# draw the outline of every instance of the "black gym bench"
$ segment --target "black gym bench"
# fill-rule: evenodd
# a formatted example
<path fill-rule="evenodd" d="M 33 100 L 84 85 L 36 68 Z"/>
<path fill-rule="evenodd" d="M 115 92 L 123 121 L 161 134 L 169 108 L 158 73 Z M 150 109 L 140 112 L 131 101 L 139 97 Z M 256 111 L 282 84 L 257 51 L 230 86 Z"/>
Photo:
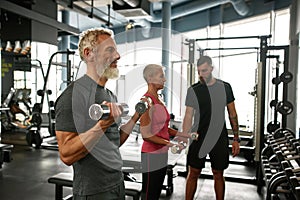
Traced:
<path fill-rule="evenodd" d="M 69 195 L 65 197 L 63 197 L 63 187 L 73 187 L 73 174 L 71 173 L 66 173 L 63 172 L 56 174 L 48 178 L 48 183 L 56 184 L 55 185 L 55 200 L 70 200 L 72 199 L 72 195 Z M 132 200 L 139 200 L 141 193 L 142 188 L 142 184 L 138 182 L 126 181 L 124 181 L 125 185 L 125 194 L 126 196 L 130 196 L 134 199 Z"/>

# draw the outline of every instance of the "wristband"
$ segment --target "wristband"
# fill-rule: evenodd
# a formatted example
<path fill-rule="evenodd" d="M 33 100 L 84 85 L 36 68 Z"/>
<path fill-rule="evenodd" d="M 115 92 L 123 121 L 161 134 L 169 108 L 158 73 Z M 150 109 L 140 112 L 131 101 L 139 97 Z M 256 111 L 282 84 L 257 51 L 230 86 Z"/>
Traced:
<path fill-rule="evenodd" d="M 233 138 L 233 141 L 237 141 L 239 144 L 241 140 L 238 136 L 238 138 Z"/>
<path fill-rule="evenodd" d="M 232 133 L 234 134 L 232 135 L 239 136 L 239 131 L 233 131 Z"/>

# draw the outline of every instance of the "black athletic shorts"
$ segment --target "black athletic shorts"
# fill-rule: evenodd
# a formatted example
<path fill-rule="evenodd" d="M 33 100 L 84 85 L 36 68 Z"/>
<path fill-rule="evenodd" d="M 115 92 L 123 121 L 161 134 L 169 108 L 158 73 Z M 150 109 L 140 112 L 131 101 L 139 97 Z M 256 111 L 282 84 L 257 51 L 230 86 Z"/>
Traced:
<path fill-rule="evenodd" d="M 228 146 L 229 144 L 227 131 L 223 131 L 219 139 L 211 151 L 210 150 L 209 156 L 211 164 L 211 168 L 217 170 L 223 170 L 229 167 L 229 151 Z M 200 169 L 205 168 L 205 166 L 206 156 L 202 158 L 199 158 L 199 151 L 203 140 L 198 140 L 200 141 L 193 141 L 189 147 L 187 158 L 187 164 L 192 167 L 195 168 Z"/>

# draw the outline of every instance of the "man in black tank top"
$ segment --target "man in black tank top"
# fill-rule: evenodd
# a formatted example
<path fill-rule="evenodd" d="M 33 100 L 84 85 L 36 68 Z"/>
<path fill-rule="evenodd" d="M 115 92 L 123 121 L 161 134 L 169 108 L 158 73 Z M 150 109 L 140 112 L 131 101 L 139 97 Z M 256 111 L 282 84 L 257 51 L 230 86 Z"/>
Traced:
<path fill-rule="evenodd" d="M 191 132 L 197 132 L 199 135 L 197 140 L 195 140 L 190 144 L 187 157 L 188 173 L 186 184 L 186 200 L 193 200 L 197 185 L 197 181 L 202 170 L 205 166 L 206 155 L 209 155 L 215 183 L 215 188 L 216 199 L 220 200 L 224 199 L 225 189 L 225 182 L 223 174 L 224 170 L 228 167 L 229 163 L 228 140 L 228 135 L 225 120 L 225 108 L 227 108 L 231 126 L 234 134 L 234 141 L 232 145 L 232 153 L 233 157 L 239 154 L 239 131 L 238 120 L 234 102 L 235 99 L 230 84 L 221 80 L 217 79 L 212 76 L 212 70 L 213 70 L 211 57 L 205 56 L 201 56 L 197 63 L 197 68 L 200 81 L 188 88 L 185 105 L 187 105 L 182 128 L 184 133 Z"/>

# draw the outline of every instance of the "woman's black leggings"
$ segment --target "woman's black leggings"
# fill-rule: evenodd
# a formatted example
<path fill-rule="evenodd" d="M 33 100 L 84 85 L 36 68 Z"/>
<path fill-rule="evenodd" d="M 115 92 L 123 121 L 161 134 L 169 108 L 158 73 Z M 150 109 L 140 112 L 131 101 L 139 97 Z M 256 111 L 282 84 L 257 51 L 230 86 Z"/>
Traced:
<path fill-rule="evenodd" d="M 167 153 L 159 154 L 143 153 L 143 151 L 141 155 L 142 163 L 142 168 L 143 172 L 142 177 L 142 200 L 158 200 L 160 196 L 166 174 L 167 168 L 168 155 Z"/>

